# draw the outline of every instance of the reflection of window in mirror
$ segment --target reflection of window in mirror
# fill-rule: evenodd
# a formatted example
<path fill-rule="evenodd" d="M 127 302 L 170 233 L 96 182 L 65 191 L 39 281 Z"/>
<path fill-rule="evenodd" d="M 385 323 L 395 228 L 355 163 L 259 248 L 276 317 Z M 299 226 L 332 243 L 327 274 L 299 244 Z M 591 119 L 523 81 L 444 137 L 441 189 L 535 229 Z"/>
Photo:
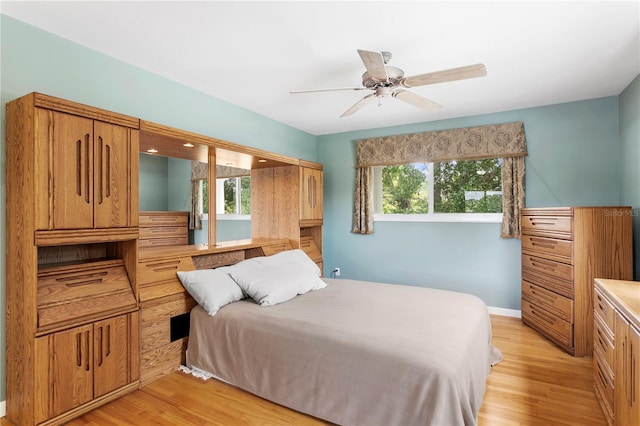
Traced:
<path fill-rule="evenodd" d="M 217 213 L 220 214 L 250 215 L 251 209 L 251 199 L 250 176 L 236 177 L 217 179 L 217 193 L 220 197 L 217 201 L 218 210 Z"/>
<path fill-rule="evenodd" d="M 250 176 L 246 175 L 248 171 L 244 171 L 243 175 L 238 176 L 236 172 L 234 176 L 216 178 L 216 238 L 217 242 L 246 239 L 251 238 L 251 191 Z"/>

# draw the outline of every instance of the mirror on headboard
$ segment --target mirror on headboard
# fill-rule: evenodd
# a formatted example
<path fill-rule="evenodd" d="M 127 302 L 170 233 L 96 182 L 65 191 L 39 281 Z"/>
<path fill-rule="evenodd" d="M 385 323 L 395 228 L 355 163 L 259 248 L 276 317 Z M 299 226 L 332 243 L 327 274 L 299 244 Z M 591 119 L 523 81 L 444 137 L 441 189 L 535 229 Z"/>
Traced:
<path fill-rule="evenodd" d="M 181 220 L 180 227 L 187 227 L 188 240 L 189 244 L 208 244 L 208 219 L 206 215 L 208 211 L 208 189 L 205 181 L 208 176 L 208 146 L 200 144 L 176 141 L 168 141 L 146 135 L 140 139 L 139 169 L 139 207 L 141 214 L 141 228 L 145 226 L 142 218 L 153 212 L 173 212 L 177 215 L 187 216 L 187 225 Z M 192 207 L 192 189 L 197 189 L 198 197 L 194 201 L 199 204 L 200 220 L 195 230 L 188 223 L 193 220 L 189 213 Z M 169 218 L 160 214 L 155 230 L 157 236 L 164 233 L 160 228 L 164 222 L 169 226 L 168 232 L 176 232 Z M 203 179 L 194 181 L 196 186 L 192 186 L 192 177 L 201 175 Z M 141 229 L 142 239 L 145 231 Z M 167 245 L 172 242 L 167 238 Z"/>
<path fill-rule="evenodd" d="M 143 121 L 141 122 L 139 175 L 140 211 L 176 211 L 191 212 L 192 190 L 199 191 L 201 229 L 189 230 L 189 244 L 210 244 L 211 235 L 209 223 L 215 219 L 215 243 L 247 239 L 251 238 L 251 192 L 250 187 L 251 169 L 278 166 L 295 163 L 296 160 L 223 141 Z M 207 174 L 216 180 L 215 187 L 211 187 Z M 215 170 L 209 170 L 209 162 L 215 160 L 216 164 Z M 199 185 L 193 186 L 191 180 L 197 180 Z"/>

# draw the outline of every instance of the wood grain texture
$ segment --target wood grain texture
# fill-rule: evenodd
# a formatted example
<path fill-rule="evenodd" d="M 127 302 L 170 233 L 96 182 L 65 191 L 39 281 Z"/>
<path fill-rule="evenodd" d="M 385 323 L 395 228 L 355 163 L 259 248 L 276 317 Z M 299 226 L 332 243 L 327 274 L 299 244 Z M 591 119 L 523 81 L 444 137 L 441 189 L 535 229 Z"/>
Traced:
<path fill-rule="evenodd" d="M 129 286 L 129 281 L 135 274 L 138 228 L 130 226 L 137 224 L 137 119 L 34 93 L 6 103 L 6 160 L 6 215 L 7 270 L 6 301 L 7 417 L 20 424 L 57 424 L 138 387 L 138 321 L 135 312 L 138 308 L 134 281 Z M 93 321 L 107 320 L 118 314 L 136 316 L 127 326 L 132 329 L 117 343 L 132 349 L 120 357 L 123 362 L 105 372 L 105 377 L 117 377 L 122 387 L 113 390 L 108 382 L 102 389 L 95 388 L 94 371 L 91 358 L 94 342 L 80 346 L 78 342 L 89 334 L 76 332 L 83 329 L 93 334 Z M 37 275 L 56 264 L 82 263 L 88 270 L 99 258 L 119 258 L 121 271 L 116 288 L 96 297 L 83 286 L 102 285 L 96 277 L 69 284 L 76 286 L 74 291 L 62 284 L 41 284 Z M 97 222 L 103 229 L 94 228 L 95 181 L 100 181 L 98 202 L 107 207 Z M 102 148 L 96 179 L 94 140 L 96 119 Z M 71 369 L 80 362 L 92 377 L 84 383 Z M 103 394 L 94 399 L 96 389 Z M 135 159 L 127 159 L 135 150 Z M 119 298 L 126 293 L 126 302 Z"/>
<path fill-rule="evenodd" d="M 630 207 L 568 207 L 564 208 L 546 208 L 522 209 L 522 228 L 523 321 L 546 335 L 574 356 L 591 356 L 593 352 L 593 280 L 597 278 L 632 279 L 633 271 L 632 220 Z M 553 292 L 564 299 L 550 298 Z M 560 314 L 557 310 L 560 304 L 565 306 Z M 535 284 L 534 291 L 523 291 L 532 288 L 528 284 Z M 536 289 L 546 289 L 550 294 Z M 572 314 L 568 319 L 566 313 Z"/>
<path fill-rule="evenodd" d="M 515 318 L 492 316 L 493 342 L 503 353 L 504 361 L 492 368 L 487 383 L 487 388 L 479 414 L 478 426 L 536 426 L 540 425 L 605 426 L 606 422 L 594 394 L 591 359 L 571 357 Z M 287 409 L 215 380 L 203 381 L 180 372 L 174 372 L 137 391 L 70 422 L 68 426 L 97 425 L 111 426 L 132 425 L 256 425 L 323 425 L 327 423 Z"/>

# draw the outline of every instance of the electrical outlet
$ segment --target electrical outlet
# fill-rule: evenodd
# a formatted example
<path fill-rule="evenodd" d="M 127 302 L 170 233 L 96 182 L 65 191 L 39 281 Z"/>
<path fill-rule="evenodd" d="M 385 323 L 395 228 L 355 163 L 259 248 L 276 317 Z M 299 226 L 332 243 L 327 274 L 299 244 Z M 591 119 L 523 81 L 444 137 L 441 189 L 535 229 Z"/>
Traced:
<path fill-rule="evenodd" d="M 334 271 L 334 276 L 336 277 L 340 276 L 341 272 L 339 267 L 335 267 L 333 273 Z"/>

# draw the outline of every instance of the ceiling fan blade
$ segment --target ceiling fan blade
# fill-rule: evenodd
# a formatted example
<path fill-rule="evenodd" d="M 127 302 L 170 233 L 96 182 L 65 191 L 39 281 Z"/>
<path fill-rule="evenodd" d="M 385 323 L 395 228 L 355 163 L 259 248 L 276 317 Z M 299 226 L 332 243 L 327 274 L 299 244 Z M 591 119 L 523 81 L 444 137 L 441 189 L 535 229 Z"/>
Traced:
<path fill-rule="evenodd" d="M 348 116 L 353 114 L 363 107 L 371 101 L 375 99 L 376 96 L 375 93 L 372 93 L 359 100 L 357 103 L 352 106 L 341 115 L 340 114 L 340 118 Z"/>
<path fill-rule="evenodd" d="M 487 76 L 487 71 L 484 64 L 475 64 L 471 65 L 445 70 L 408 77 L 402 80 L 401 84 L 406 87 L 413 87 L 432 84 L 465 79 Z"/>
<path fill-rule="evenodd" d="M 392 93 L 392 96 L 402 101 L 427 111 L 434 111 L 442 108 L 443 106 L 433 101 L 415 93 L 407 90 L 399 89 Z"/>
<path fill-rule="evenodd" d="M 379 52 L 375 52 L 360 50 L 358 50 L 359 55 L 369 74 L 373 78 L 381 82 L 385 82 L 388 81 L 388 77 L 386 69 L 383 55 Z"/>
<path fill-rule="evenodd" d="M 318 89 L 298 90 L 294 90 L 289 92 L 290 94 L 311 93 L 317 92 L 336 91 L 350 91 L 365 90 L 368 88 L 364 87 L 351 87 L 347 88 L 336 88 Z"/>

